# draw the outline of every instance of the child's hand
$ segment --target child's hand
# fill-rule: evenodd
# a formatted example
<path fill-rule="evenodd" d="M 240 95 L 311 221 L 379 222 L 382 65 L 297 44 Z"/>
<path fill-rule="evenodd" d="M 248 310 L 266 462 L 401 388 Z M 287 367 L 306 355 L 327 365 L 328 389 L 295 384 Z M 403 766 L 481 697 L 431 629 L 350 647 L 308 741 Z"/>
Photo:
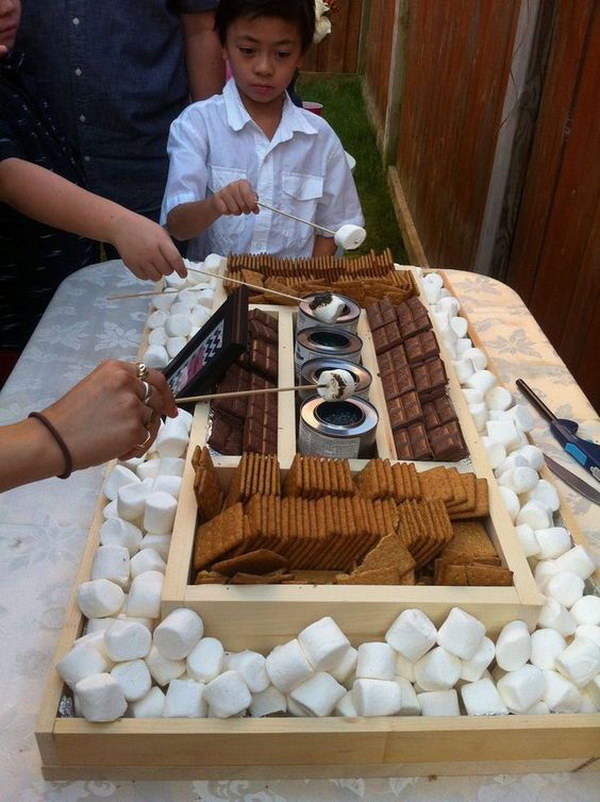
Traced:
<path fill-rule="evenodd" d="M 259 210 L 257 204 L 258 196 L 247 180 L 238 180 L 227 185 L 212 196 L 213 201 L 215 208 L 219 215 L 238 215 L 251 213 L 258 214 Z"/>
<path fill-rule="evenodd" d="M 187 275 L 183 260 L 172 240 L 165 230 L 156 223 L 132 212 L 128 212 L 114 219 L 112 227 L 113 235 L 110 240 L 125 264 L 135 276 L 142 279 L 156 281 L 174 271 L 183 278 Z"/>

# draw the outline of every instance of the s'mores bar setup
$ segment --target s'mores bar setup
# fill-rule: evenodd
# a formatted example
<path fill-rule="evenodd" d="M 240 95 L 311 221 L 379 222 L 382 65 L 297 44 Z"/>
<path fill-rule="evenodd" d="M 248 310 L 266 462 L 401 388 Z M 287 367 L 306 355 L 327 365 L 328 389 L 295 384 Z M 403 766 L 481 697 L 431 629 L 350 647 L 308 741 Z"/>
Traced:
<path fill-rule="evenodd" d="M 163 370 L 182 407 L 179 417 L 165 421 L 148 455 L 109 465 L 38 723 L 37 737 L 46 778 L 174 778 L 390 776 L 408 763 L 410 774 L 461 761 L 541 761 L 598 754 L 600 732 L 600 604 L 595 561 L 547 475 L 540 450 L 529 440 L 533 417 L 501 385 L 444 273 L 397 266 L 388 252 L 354 258 L 278 259 L 265 255 L 211 255 L 201 264 L 189 263 L 188 279 L 170 276 L 152 297 L 140 359 Z"/>

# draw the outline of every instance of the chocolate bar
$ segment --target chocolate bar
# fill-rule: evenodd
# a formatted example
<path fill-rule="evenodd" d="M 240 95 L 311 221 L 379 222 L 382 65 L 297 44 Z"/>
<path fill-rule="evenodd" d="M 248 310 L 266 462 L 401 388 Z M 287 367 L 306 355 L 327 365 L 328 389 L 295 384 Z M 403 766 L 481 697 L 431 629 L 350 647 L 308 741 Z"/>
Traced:
<path fill-rule="evenodd" d="M 224 455 L 236 455 L 242 453 L 244 425 L 239 419 L 230 416 L 222 412 L 220 412 L 213 417 L 210 436 L 207 441 L 209 446 L 217 452 Z"/>
<path fill-rule="evenodd" d="M 447 377 L 444 364 L 441 358 L 437 358 L 430 361 L 419 364 L 413 366 L 412 371 L 417 392 L 422 403 L 433 399 L 445 394 L 447 381 Z"/>
<path fill-rule="evenodd" d="M 393 347 L 399 345 L 402 341 L 399 325 L 396 319 L 387 323 L 372 332 L 373 343 L 377 354 L 383 353 Z"/>
<path fill-rule="evenodd" d="M 399 368 L 395 373 L 390 373 L 381 377 L 381 381 L 385 398 L 388 403 L 397 397 L 405 393 L 416 390 L 416 386 L 413 374 L 408 366 Z"/>
<path fill-rule="evenodd" d="M 379 373 L 381 377 L 397 372 L 400 368 L 408 367 L 408 362 L 403 344 L 399 344 L 388 351 L 378 355 L 377 362 L 378 360 Z"/>
<path fill-rule="evenodd" d="M 448 461 L 456 461 L 464 458 L 468 456 L 468 450 L 464 441 L 458 422 L 454 420 L 432 429 L 427 432 L 434 459 Z"/>
<path fill-rule="evenodd" d="M 409 391 L 387 402 L 388 413 L 392 429 L 402 427 L 422 420 L 423 416 L 422 408 L 416 391 Z"/>
<path fill-rule="evenodd" d="M 423 416 L 424 424 L 427 430 L 432 429 L 454 420 L 457 420 L 457 414 L 450 399 L 444 395 L 422 404 Z"/>
<path fill-rule="evenodd" d="M 409 364 L 413 365 L 431 360 L 439 355 L 439 346 L 435 335 L 431 329 L 420 332 L 404 340 L 404 347 Z"/>

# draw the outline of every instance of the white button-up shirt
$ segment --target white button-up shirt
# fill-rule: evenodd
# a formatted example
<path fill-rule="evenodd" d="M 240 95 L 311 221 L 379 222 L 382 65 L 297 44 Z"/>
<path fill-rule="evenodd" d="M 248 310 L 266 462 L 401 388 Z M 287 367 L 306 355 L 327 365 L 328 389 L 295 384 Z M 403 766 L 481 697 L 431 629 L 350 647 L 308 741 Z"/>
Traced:
<path fill-rule="evenodd" d="M 341 142 L 327 122 L 311 112 L 296 107 L 286 95 L 279 125 L 271 141 L 252 119 L 241 100 L 234 81 L 230 79 L 222 94 L 190 105 L 171 125 L 168 146 L 170 168 L 161 213 L 161 223 L 165 223 L 170 211 L 181 204 L 204 199 L 235 180 L 246 179 L 257 193 L 261 201 L 335 231 L 347 223 L 363 225 L 363 218 L 357 193 Z M 311 227 L 262 208 L 258 215 L 223 215 L 194 243 L 189 254 L 191 258 L 201 258 L 208 253 L 268 253 L 280 257 L 311 257 L 316 231 Z"/>

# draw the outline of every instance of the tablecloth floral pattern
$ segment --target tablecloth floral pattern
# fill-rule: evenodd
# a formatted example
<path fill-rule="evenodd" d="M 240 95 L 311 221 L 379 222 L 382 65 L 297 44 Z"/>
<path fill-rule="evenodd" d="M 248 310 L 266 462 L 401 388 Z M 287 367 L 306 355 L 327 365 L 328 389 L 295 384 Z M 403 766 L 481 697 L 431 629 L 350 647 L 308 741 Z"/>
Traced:
<path fill-rule="evenodd" d="M 367 779 L 195 781 L 165 782 L 119 782 L 97 781 L 45 782 L 41 777 L 39 756 L 33 735 L 43 692 L 102 479 L 102 467 L 74 474 L 66 483 L 53 479 L 0 494 L 0 674 L 3 684 L 0 706 L 0 799 L 4 802 L 71 802 L 99 800 L 114 802 L 301 802 L 361 800 L 387 802 L 392 800 L 466 802 L 590 802 L 600 797 L 600 774 L 592 772 L 549 774 Z M 107 295 L 135 291 L 140 286 L 118 260 L 84 269 L 63 282 L 0 397 L 0 424 L 12 422 L 50 403 L 103 359 L 113 357 L 135 359 L 148 309 L 147 298 L 109 303 Z M 582 432 L 594 438 L 600 435 L 600 421 L 573 379 L 519 299 L 509 288 L 491 279 L 462 271 L 448 271 L 448 278 L 489 353 L 505 386 L 514 391 L 514 379 L 521 375 L 558 415 L 582 422 Z M 600 555 L 600 509 L 556 481 L 585 535 Z M 537 413 L 533 438 L 549 452 L 560 457 L 560 449 Z"/>

